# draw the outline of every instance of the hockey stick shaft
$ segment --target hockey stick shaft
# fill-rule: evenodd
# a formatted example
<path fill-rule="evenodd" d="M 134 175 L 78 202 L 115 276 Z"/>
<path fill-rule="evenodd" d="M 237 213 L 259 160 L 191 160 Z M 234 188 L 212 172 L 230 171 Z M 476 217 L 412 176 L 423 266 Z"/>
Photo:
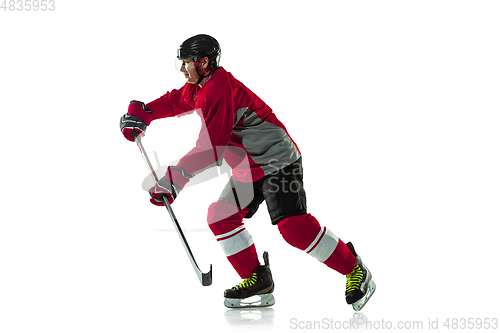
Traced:
<path fill-rule="evenodd" d="M 212 265 L 210 265 L 210 271 L 206 273 L 201 272 L 200 268 L 198 266 L 187 241 L 184 235 L 176 217 L 166 196 L 163 196 L 163 200 L 166 208 L 170 216 L 176 230 L 180 238 L 184 248 L 200 281 L 203 286 L 207 286 L 211 285 L 212 281 Z M 141 141 L 140 136 L 136 135 L 132 134 L 132 135 L 141 152 L 142 156 L 155 183 L 158 183 L 158 178 L 146 153 Z"/>

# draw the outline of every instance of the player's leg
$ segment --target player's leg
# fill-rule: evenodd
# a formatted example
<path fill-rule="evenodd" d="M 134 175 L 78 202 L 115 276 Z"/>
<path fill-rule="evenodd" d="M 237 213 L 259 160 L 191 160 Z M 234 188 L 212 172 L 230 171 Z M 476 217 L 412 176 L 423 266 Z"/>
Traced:
<path fill-rule="evenodd" d="M 279 221 L 278 226 L 280 232 L 287 243 L 307 253 L 329 267 L 344 275 L 351 273 L 356 264 L 356 259 L 344 242 L 326 227 L 320 225 L 316 218 L 310 214 L 303 214 L 294 216 L 287 217 Z"/>
<path fill-rule="evenodd" d="M 329 230 L 325 227 L 321 227 L 317 220 L 310 214 L 286 217 L 278 223 L 278 227 L 284 239 L 291 245 L 299 249 L 304 251 L 329 267 L 346 276 L 346 290 L 345 294 L 347 303 L 352 305 L 356 311 L 361 310 L 376 289 L 371 273 L 361 259 L 350 242 L 346 244 Z"/>
<path fill-rule="evenodd" d="M 293 164 L 268 176 L 263 185 L 263 192 L 273 224 L 277 224 L 280 232 L 287 243 L 309 254 L 327 266 L 342 274 L 347 276 L 346 301 L 350 304 L 355 303 L 366 295 L 371 276 L 354 251 L 326 227 L 320 225 L 315 217 L 307 213 L 306 202 L 306 196 L 303 185 L 302 165 L 300 159 Z M 353 293 L 353 289 L 358 290 Z"/>
<path fill-rule="evenodd" d="M 260 265 L 252 237 L 244 225 L 243 220 L 245 213 L 245 209 L 238 211 L 226 201 L 217 201 L 210 206 L 208 212 L 208 218 L 209 226 L 222 248 L 224 253 L 229 261 L 241 278 L 246 278 L 252 275 L 252 272 L 255 267 Z"/>
<path fill-rule="evenodd" d="M 255 196 L 252 184 L 238 182 L 231 178 L 222 192 L 218 201 L 210 205 L 208 212 L 208 223 L 218 242 L 221 246 L 227 258 L 241 278 L 247 278 L 251 276 L 254 268 L 260 264 L 252 237 L 244 225 L 243 218 L 252 216 L 255 212 L 263 199 Z"/>
<path fill-rule="evenodd" d="M 272 294 L 274 287 L 269 265 L 268 253 L 264 253 L 264 265 L 260 264 L 254 243 L 250 234 L 243 224 L 243 218 L 250 218 L 257 210 L 264 199 L 259 189 L 261 183 L 254 189 L 255 184 L 241 183 L 231 179 L 218 201 L 212 204 L 209 209 L 208 216 L 209 226 L 217 239 L 229 261 L 243 280 L 240 284 L 230 289 L 225 290 L 224 296 L 225 300 L 224 304 L 229 307 L 244 307 L 269 306 L 274 304 L 274 298 Z"/>

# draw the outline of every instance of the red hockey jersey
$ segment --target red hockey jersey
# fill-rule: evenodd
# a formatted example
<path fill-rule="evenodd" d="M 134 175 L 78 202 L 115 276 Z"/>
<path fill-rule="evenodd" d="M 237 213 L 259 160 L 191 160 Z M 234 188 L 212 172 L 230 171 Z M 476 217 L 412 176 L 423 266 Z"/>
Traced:
<path fill-rule="evenodd" d="M 289 135 L 285 127 L 277 118 L 270 107 L 266 104 L 255 94 L 223 68 L 219 67 L 201 88 L 197 85 L 187 83 L 180 89 L 173 90 L 146 105 L 152 110 L 153 120 L 167 117 L 178 116 L 188 112 L 197 112 L 202 119 L 202 127 L 195 147 L 181 159 L 177 166 L 182 168 L 193 176 L 212 166 L 222 164 L 222 157 L 231 166 L 233 177 L 241 182 L 252 182 L 281 168 L 294 162 L 300 158 L 300 151 Z"/>

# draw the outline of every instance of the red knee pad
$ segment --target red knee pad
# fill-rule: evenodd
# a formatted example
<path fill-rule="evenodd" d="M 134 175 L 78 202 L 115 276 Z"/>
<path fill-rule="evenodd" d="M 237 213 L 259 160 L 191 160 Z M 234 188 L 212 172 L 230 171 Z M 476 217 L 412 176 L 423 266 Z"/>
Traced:
<path fill-rule="evenodd" d="M 242 225 L 243 218 L 248 211 L 247 209 L 239 209 L 236 207 L 225 201 L 217 201 L 209 206 L 207 217 L 208 224 L 210 228 L 215 235 L 219 235 L 228 232 L 233 229 L 237 226 Z"/>
<path fill-rule="evenodd" d="M 321 227 L 318 221 L 311 214 L 304 214 L 295 216 L 288 217 L 282 220 L 277 224 L 280 232 L 287 243 L 304 251 L 314 240 L 320 231 Z"/>

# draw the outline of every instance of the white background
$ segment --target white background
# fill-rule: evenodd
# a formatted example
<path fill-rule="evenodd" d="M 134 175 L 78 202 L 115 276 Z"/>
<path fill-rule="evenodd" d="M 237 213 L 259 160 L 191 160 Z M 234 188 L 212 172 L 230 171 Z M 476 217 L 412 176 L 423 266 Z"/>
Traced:
<path fill-rule="evenodd" d="M 173 206 L 203 272 L 213 263 L 213 286 L 200 286 L 164 209 L 152 206 L 140 184 L 149 175 L 136 146 L 122 138 L 117 124 L 132 98 L 148 102 L 185 82 L 173 65 L 178 47 L 185 39 L 202 32 L 216 37 L 222 46 L 221 64 L 269 104 L 302 150 L 309 211 L 344 241 L 352 241 L 373 274 L 379 288 L 360 316 L 380 326 L 383 321 L 395 327 L 399 321 L 444 322 L 448 318 L 498 318 L 498 239 L 500 171 L 500 79 L 500 5 L 495 1 L 306 1 L 252 1 L 57 1 L 55 12 L 0 11 L 0 102 L 2 126 L 0 257 L 0 332 L 147 332 L 268 330 L 285 331 L 312 321 L 349 321 L 355 312 L 343 300 L 345 278 L 285 243 L 276 228 L 270 225 L 265 206 L 247 224 L 259 252 L 269 251 L 276 287 L 276 306 L 253 312 L 225 309 L 222 291 L 240 282 L 205 223 L 207 207 L 219 197 L 227 175 L 185 190 Z M 200 125 L 197 115 L 154 122 L 143 142 L 152 159 L 155 150 L 162 165 L 181 157 L 194 145 Z"/>

